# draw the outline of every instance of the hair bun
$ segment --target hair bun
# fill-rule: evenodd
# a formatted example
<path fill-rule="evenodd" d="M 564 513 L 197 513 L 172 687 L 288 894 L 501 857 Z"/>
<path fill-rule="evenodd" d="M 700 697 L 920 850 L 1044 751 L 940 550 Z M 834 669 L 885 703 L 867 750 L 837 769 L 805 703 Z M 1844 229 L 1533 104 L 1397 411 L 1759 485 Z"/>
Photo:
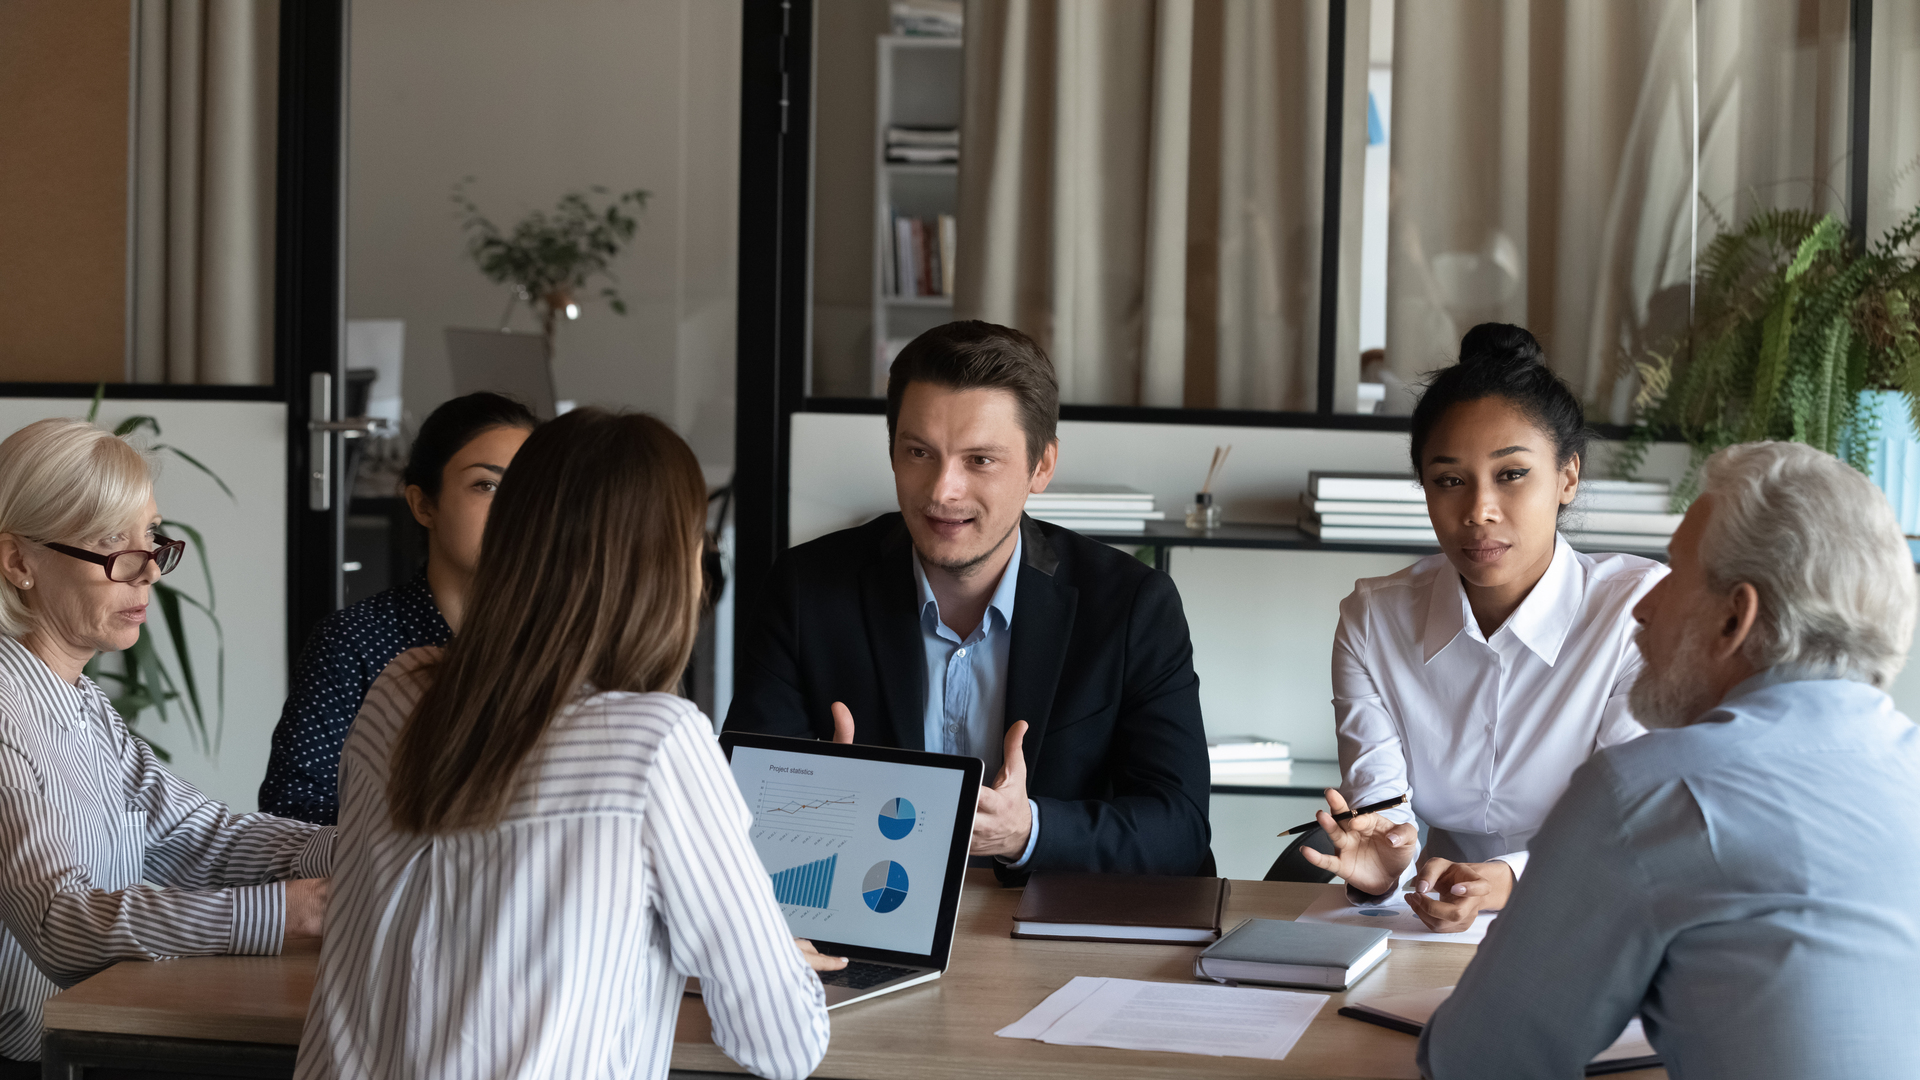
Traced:
<path fill-rule="evenodd" d="M 1473 326 L 1462 339 L 1458 364 L 1463 368 L 1486 367 L 1501 370 L 1516 370 L 1531 365 L 1544 363 L 1544 352 L 1538 341 L 1527 329 L 1517 325 L 1491 322 Z"/>

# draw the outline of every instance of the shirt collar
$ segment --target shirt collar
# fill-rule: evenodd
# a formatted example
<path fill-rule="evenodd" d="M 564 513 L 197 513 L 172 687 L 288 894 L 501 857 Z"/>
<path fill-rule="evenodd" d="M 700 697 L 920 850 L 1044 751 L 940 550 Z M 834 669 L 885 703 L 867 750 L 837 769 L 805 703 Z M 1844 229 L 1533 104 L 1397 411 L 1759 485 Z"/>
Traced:
<path fill-rule="evenodd" d="M 989 613 L 998 612 L 1002 626 L 1010 627 L 1013 616 L 1019 571 L 1022 564 L 1024 539 L 1021 528 L 1014 531 L 1016 543 L 1011 556 L 989 601 Z M 926 615 L 931 609 L 935 626 L 939 625 L 937 600 L 932 591 L 916 549 L 911 560 L 916 583 L 918 599 L 917 609 L 922 615 L 924 625 Z"/>
<path fill-rule="evenodd" d="M 41 706 L 41 712 L 48 719 L 70 727 L 85 708 L 87 697 L 83 687 L 91 681 L 82 675 L 81 687 L 65 683 L 44 661 L 11 636 L 0 635 L 0 665 L 13 672 L 27 683 L 26 689 L 33 700 Z"/>
<path fill-rule="evenodd" d="M 1556 533 L 1554 554 L 1544 575 L 1503 626 L 1550 667 L 1554 664 L 1584 602 L 1585 583 L 1577 557 L 1564 538 Z M 1461 578 L 1448 564 L 1435 573 L 1430 589 L 1427 618 L 1422 637 L 1423 662 L 1429 662 L 1472 624 L 1471 610 Z"/>

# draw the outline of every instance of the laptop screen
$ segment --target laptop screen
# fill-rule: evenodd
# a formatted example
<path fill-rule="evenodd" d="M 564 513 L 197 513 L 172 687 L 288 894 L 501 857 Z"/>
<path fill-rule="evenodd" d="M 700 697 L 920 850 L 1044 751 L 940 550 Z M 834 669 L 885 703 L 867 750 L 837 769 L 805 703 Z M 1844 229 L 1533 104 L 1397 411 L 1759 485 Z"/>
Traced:
<path fill-rule="evenodd" d="M 946 951 L 951 926 L 942 931 L 944 901 L 950 893 L 956 903 L 977 789 L 978 762 L 930 754 L 748 736 L 728 739 L 732 774 L 753 816 L 752 839 L 794 936 L 921 957 Z M 936 765 L 873 758 L 918 758 Z"/>

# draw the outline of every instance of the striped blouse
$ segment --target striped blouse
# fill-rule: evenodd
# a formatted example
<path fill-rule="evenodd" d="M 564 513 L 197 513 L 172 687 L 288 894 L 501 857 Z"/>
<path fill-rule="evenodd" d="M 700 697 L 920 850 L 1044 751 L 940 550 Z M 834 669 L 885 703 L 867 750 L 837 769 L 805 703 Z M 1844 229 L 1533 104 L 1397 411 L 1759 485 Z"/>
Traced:
<path fill-rule="evenodd" d="M 0 635 L 0 922 L 0 1056 L 28 1061 L 40 1057 L 42 1005 L 53 993 L 121 960 L 220 954 L 278 954 L 285 928 L 285 878 L 327 876 L 334 830 L 259 814 L 235 815 L 162 767 L 146 743 L 132 736 L 97 686 L 85 676 L 71 686 L 14 639 Z"/>
<path fill-rule="evenodd" d="M 805 1077 L 824 1055 L 829 1034 L 823 989 L 795 947 L 748 834 L 750 817 L 704 716 L 688 701 L 666 694 L 602 693 L 563 709 L 523 765 L 500 826 L 433 837 L 395 831 L 386 799 L 390 757 L 440 650 L 427 648 L 404 653 L 377 681 L 356 718 L 341 760 L 339 856 L 316 985 L 299 1053 L 297 1078 L 666 1077 L 686 976 L 699 976 L 716 1043 L 738 1063 L 765 1077 Z"/>

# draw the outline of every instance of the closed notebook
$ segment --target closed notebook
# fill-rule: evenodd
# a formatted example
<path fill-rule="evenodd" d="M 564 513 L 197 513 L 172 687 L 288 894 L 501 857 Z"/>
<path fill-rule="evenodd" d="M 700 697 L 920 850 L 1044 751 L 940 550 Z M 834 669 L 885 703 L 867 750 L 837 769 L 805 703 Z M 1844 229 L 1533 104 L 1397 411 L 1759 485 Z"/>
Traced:
<path fill-rule="evenodd" d="M 1030 877 L 1014 915 L 1013 938 L 1025 938 L 1168 944 L 1210 943 L 1220 938 L 1221 916 L 1228 893 L 1228 881 L 1220 878 L 1081 873 L 1040 872 Z"/>
<path fill-rule="evenodd" d="M 1195 961 L 1195 977 L 1230 983 L 1252 983 L 1326 990 L 1343 990 L 1386 958 L 1390 933 L 1386 930 L 1280 920 L 1250 919 L 1199 954 Z"/>
<path fill-rule="evenodd" d="M 1432 1015 L 1453 991 L 1454 987 L 1448 986 L 1433 990 L 1353 1001 L 1338 1010 L 1339 1015 L 1361 1020 L 1413 1035 L 1419 1035 Z M 1646 1038 L 1640 1019 L 1636 1015 L 1612 1044 L 1595 1056 L 1585 1069 L 1586 1075 L 1591 1076 L 1659 1067 L 1663 1063 Z"/>

